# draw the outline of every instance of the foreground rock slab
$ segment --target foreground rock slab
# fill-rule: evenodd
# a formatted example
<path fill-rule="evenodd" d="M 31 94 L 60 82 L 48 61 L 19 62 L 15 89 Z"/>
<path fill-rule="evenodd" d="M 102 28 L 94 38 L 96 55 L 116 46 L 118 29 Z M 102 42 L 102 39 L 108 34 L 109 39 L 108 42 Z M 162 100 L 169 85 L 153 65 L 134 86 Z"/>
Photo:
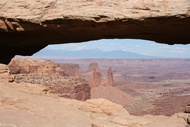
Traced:
<path fill-rule="evenodd" d="M 39 127 L 37 126 L 46 127 L 164 127 L 168 126 L 175 127 L 185 127 L 187 124 L 187 120 L 188 114 L 180 113 L 174 115 L 170 117 L 162 116 L 153 116 L 147 115 L 142 117 L 129 115 L 129 114 L 123 107 L 119 105 L 104 99 L 91 99 L 84 102 L 80 101 L 61 98 L 50 94 L 48 95 L 39 92 L 39 89 L 37 89 L 39 86 L 35 88 L 34 85 L 25 87 L 25 85 L 20 84 L 8 83 L 4 83 L 0 82 L 0 126 L 5 127 Z M 30 89 L 33 88 L 33 90 Z"/>

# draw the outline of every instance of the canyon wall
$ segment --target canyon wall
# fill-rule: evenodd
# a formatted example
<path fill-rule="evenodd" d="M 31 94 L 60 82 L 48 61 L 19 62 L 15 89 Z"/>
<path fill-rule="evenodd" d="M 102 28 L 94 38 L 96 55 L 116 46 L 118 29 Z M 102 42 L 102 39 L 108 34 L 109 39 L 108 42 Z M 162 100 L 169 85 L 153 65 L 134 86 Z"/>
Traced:
<path fill-rule="evenodd" d="M 52 62 L 54 61 L 47 60 L 43 60 L 27 58 L 14 58 L 8 65 L 9 69 L 9 73 L 14 77 L 12 80 L 17 83 L 26 83 L 42 85 L 47 87 L 48 88 L 44 91 L 46 92 L 50 92 L 58 95 L 59 96 L 67 98 L 81 100 L 83 101 L 90 98 L 91 94 L 90 93 L 91 89 L 89 85 L 86 80 L 81 77 L 80 76 L 80 70 L 79 65 L 73 64 L 59 64 Z"/>
<path fill-rule="evenodd" d="M 88 69 L 86 73 L 88 75 L 89 79 L 89 83 L 91 86 L 92 87 L 107 86 L 115 86 L 114 80 L 113 76 L 112 67 L 109 67 L 107 73 L 108 74 L 104 74 L 102 70 L 101 72 L 101 69 L 98 64 L 99 63 L 90 63 Z"/>
<path fill-rule="evenodd" d="M 63 76 L 64 75 L 64 71 L 60 72 L 61 70 L 59 66 L 55 63 L 53 61 L 47 60 L 32 59 L 28 58 L 24 58 L 14 57 L 16 58 L 12 59 L 8 66 L 11 74 L 21 74 L 38 73 L 48 73 L 53 74 L 58 73 Z"/>

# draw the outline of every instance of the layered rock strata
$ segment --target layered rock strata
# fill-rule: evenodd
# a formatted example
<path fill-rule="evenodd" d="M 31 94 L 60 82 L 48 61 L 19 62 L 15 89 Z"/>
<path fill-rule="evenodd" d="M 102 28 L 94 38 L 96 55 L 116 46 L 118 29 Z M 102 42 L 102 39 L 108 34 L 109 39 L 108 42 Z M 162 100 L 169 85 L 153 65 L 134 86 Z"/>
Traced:
<path fill-rule="evenodd" d="M 90 93 L 91 89 L 89 85 L 86 80 L 78 76 L 80 71 L 78 65 L 66 64 L 57 64 L 49 60 L 30 59 L 28 58 L 15 58 L 10 62 L 9 66 L 10 72 L 8 72 L 14 76 L 14 82 L 19 83 L 27 83 L 43 85 L 47 87 L 48 88 L 44 91 L 56 94 L 59 96 L 67 98 L 81 100 L 83 101 L 90 98 Z"/>

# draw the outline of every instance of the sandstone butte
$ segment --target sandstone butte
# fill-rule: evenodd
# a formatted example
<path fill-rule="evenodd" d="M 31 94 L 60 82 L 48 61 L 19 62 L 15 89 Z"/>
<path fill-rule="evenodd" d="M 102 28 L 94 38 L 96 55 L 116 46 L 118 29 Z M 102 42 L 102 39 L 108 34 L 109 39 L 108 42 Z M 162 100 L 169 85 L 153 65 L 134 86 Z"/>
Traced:
<path fill-rule="evenodd" d="M 58 64 L 50 60 L 46 60 L 32 59 L 30 58 L 14 57 L 8 65 L 9 70 L 5 70 L 13 77 L 11 81 L 11 79 L 9 79 L 10 82 L 23 83 L 29 83 L 35 85 L 37 85 L 36 84 L 45 86 L 44 92 L 50 92 L 62 97 L 68 98 L 72 99 L 83 100 L 83 101 L 90 98 L 90 91 L 91 89 L 89 85 L 85 80 L 84 78 L 80 77 L 79 78 L 80 70 L 79 65 L 75 64 Z"/>
<path fill-rule="evenodd" d="M 29 0 L 31 1 L 25 0 L 0 0 L 0 63 L 8 63 L 14 55 L 31 55 L 49 44 L 63 43 L 80 42 L 99 39 L 128 38 L 152 40 L 160 43 L 173 44 L 188 44 L 190 41 L 190 0 Z"/>
<path fill-rule="evenodd" d="M 25 83 L 11 83 L 7 81 L 11 78 L 7 71 L 8 69 L 6 65 L 0 64 L 0 119 L 0 126 L 3 127 L 189 127 L 188 122 L 189 124 L 190 119 L 189 114 L 182 113 L 178 113 L 171 116 L 153 116 L 149 115 L 141 116 L 134 116 L 129 114 L 122 106 L 112 102 L 105 99 L 90 99 L 86 101 L 80 101 L 68 99 L 61 98 L 49 93 L 50 94 L 43 94 L 43 86 L 36 85 Z"/>

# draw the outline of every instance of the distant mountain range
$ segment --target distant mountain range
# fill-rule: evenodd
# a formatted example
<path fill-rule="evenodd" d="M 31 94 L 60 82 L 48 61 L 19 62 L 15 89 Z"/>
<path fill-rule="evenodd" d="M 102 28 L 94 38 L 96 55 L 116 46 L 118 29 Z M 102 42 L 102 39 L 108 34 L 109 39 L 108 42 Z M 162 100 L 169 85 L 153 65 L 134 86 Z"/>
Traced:
<path fill-rule="evenodd" d="M 120 50 L 110 51 L 104 51 L 96 49 L 97 50 L 87 50 L 73 51 L 57 50 L 48 49 L 44 49 L 39 52 L 33 55 L 33 56 L 40 57 L 54 57 L 58 58 L 62 57 L 63 58 L 100 58 L 121 59 L 152 59 L 157 57 L 151 56 L 141 55 L 141 54 L 130 52 Z"/>

